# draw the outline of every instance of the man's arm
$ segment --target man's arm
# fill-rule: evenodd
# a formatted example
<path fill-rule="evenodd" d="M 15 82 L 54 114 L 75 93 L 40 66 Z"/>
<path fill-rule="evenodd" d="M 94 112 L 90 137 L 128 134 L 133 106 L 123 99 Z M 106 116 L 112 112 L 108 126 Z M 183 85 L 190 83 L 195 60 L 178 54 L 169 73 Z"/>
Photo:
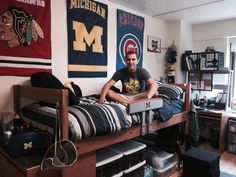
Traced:
<path fill-rule="evenodd" d="M 149 87 L 147 91 L 144 93 L 146 93 L 145 97 L 146 95 L 146 98 L 151 98 L 157 93 L 157 89 L 158 87 L 156 82 L 152 77 L 148 79 L 147 82 Z"/>
<path fill-rule="evenodd" d="M 99 102 L 103 103 L 104 101 L 105 103 L 106 97 L 106 96 L 109 90 L 116 82 L 115 80 L 111 79 L 103 86 L 103 87 L 101 92 Z"/>

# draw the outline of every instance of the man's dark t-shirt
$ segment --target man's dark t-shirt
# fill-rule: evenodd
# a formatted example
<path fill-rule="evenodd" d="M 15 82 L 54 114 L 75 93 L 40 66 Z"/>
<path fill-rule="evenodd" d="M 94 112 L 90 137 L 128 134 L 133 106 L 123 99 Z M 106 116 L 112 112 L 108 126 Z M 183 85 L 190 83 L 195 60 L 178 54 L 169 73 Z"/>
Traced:
<path fill-rule="evenodd" d="M 147 70 L 143 68 L 137 68 L 135 72 L 130 72 L 129 73 L 128 68 L 124 68 L 120 70 L 116 71 L 112 77 L 112 79 L 116 81 L 116 82 L 120 80 L 122 84 L 122 93 L 137 94 L 144 91 L 145 85 L 147 80 L 151 77 Z"/>

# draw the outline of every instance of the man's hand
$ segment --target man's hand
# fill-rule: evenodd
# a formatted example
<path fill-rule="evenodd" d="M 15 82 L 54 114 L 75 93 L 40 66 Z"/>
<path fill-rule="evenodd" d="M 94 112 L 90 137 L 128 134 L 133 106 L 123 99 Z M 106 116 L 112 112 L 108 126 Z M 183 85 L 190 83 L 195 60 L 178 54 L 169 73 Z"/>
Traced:
<path fill-rule="evenodd" d="M 99 102 L 102 103 L 106 102 L 106 98 L 105 97 L 100 95 Z"/>
<path fill-rule="evenodd" d="M 110 79 L 103 87 L 101 92 L 99 101 L 100 103 L 104 103 L 106 100 L 106 96 L 109 90 L 109 89 L 117 82 L 112 79 Z"/>

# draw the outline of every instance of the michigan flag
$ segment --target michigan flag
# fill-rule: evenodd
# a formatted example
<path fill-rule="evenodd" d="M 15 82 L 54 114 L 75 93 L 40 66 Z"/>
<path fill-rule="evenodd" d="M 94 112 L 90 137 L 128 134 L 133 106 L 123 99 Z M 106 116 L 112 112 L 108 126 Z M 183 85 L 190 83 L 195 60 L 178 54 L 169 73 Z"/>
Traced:
<path fill-rule="evenodd" d="M 105 4 L 90 0 L 86 1 L 79 0 L 77 1 L 71 0 L 67 0 L 67 14 L 68 36 L 68 77 L 107 77 L 107 24 L 108 8 Z"/>

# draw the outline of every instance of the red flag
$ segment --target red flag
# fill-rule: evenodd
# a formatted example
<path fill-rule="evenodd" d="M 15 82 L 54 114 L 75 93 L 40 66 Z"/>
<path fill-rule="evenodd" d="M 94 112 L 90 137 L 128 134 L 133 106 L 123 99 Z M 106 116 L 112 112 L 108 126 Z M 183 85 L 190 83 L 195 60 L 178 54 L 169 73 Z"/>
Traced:
<path fill-rule="evenodd" d="M 15 59 L 0 59 L 0 75 L 25 75 L 25 73 L 19 74 L 22 72 L 8 72 L 15 69 L 15 70 L 20 71 L 20 68 L 25 68 L 21 71 L 29 69 L 30 67 L 28 74 L 32 74 L 34 71 L 46 69 L 46 70 L 51 72 L 51 19 L 50 4 L 50 0 L 34 0 L 30 1 L 20 0 L 4 0 L 0 2 L 0 55 L 3 56 L 28 57 L 27 61 Z M 10 71 L 6 72 L 8 67 Z"/>

